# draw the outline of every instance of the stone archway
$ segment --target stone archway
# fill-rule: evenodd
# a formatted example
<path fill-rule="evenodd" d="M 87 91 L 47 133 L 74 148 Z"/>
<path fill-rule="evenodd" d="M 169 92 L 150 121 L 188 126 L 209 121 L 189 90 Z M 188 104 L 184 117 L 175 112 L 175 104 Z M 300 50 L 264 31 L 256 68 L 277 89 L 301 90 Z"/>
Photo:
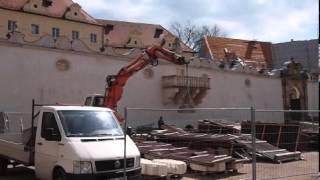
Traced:
<path fill-rule="evenodd" d="M 283 96 L 284 109 L 287 110 L 303 110 L 308 109 L 307 104 L 307 81 L 308 77 L 306 76 L 302 66 L 300 63 L 297 63 L 292 60 L 289 64 L 288 62 L 281 73 L 282 82 Z M 285 113 L 285 122 L 288 123 L 294 123 L 296 122 L 305 120 L 306 116 L 306 114 L 298 112 L 293 112 L 289 113 Z"/>
<path fill-rule="evenodd" d="M 293 86 L 289 92 L 289 109 L 294 110 L 301 110 L 301 103 L 300 94 L 301 94 L 299 90 L 296 86 Z M 301 117 L 301 113 L 297 112 L 294 112 L 290 113 L 290 119 L 296 121 L 297 121 L 301 120 L 302 116 Z"/>

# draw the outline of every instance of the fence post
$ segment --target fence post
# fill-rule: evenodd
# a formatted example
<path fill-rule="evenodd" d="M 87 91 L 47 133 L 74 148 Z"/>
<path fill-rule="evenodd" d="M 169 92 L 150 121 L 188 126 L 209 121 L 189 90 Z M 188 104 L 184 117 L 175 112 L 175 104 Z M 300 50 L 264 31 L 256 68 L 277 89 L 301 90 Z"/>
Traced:
<path fill-rule="evenodd" d="M 127 180 L 126 169 L 127 164 L 126 163 L 126 149 L 127 151 L 126 147 L 127 137 L 126 139 L 127 135 L 127 119 L 128 121 L 127 114 L 128 112 L 126 111 L 128 111 L 127 107 L 125 107 L 124 112 L 124 162 L 123 160 L 124 164 L 124 173 L 123 171 L 124 175 L 124 180 Z"/>
<path fill-rule="evenodd" d="M 251 115 L 251 129 L 252 145 L 252 180 L 256 180 L 256 139 L 255 134 L 256 136 L 256 131 L 255 127 L 256 129 L 255 116 L 255 110 L 252 106 L 250 109 Z"/>

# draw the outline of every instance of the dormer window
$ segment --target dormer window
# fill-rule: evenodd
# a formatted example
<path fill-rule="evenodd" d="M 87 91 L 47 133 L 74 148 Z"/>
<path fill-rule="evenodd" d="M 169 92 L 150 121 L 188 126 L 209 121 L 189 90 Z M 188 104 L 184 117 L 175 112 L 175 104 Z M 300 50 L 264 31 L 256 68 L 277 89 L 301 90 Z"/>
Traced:
<path fill-rule="evenodd" d="M 106 36 L 108 34 L 114 29 L 114 25 L 108 24 L 107 24 L 104 29 L 105 31 Z"/>
<path fill-rule="evenodd" d="M 163 33 L 163 29 L 156 28 L 154 36 L 154 38 L 159 38 L 162 33 Z"/>
<path fill-rule="evenodd" d="M 53 1 L 54 0 L 43 0 L 42 3 L 42 4 L 44 7 L 48 7 L 52 5 Z"/>

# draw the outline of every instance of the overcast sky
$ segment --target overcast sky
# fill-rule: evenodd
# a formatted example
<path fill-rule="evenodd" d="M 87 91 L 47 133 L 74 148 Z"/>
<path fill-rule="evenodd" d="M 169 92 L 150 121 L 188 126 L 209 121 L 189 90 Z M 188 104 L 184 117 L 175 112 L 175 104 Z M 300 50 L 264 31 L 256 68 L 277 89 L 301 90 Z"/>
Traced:
<path fill-rule="evenodd" d="M 252 40 L 254 39 L 264 41 L 275 42 L 285 42 L 291 39 L 297 40 L 318 39 L 318 0 L 73 0 L 81 5 L 83 9 L 96 18 L 115 20 L 139 22 L 156 24 L 160 24 L 170 30 L 170 24 L 174 21 L 183 23 L 189 20 L 199 25 L 211 25 L 215 24 L 219 25 L 228 37 Z"/>

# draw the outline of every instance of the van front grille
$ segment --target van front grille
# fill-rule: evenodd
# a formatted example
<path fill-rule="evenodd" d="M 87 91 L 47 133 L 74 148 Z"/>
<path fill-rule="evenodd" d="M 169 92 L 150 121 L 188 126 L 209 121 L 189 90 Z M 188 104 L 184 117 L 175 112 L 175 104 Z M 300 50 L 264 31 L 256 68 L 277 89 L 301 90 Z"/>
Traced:
<path fill-rule="evenodd" d="M 122 159 L 118 159 L 120 160 L 113 160 L 97 161 L 95 162 L 96 170 L 97 171 L 108 171 L 120 169 L 124 168 L 124 160 Z M 126 160 L 126 166 L 127 168 L 131 168 L 134 167 L 134 158 L 129 158 L 127 159 Z"/>

